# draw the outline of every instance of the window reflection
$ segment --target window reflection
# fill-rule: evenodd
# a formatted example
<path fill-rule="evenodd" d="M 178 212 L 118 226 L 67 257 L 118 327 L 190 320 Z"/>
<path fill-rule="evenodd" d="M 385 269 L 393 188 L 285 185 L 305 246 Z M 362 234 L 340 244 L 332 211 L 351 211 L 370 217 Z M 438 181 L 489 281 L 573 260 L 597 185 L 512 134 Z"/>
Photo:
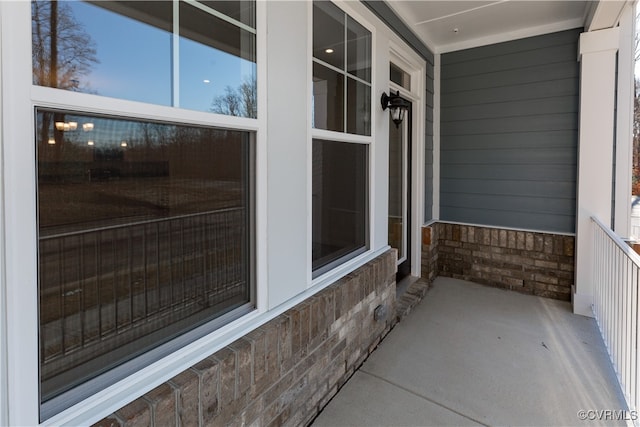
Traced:
<path fill-rule="evenodd" d="M 313 9 L 313 57 L 323 61 L 340 69 L 344 69 L 344 47 L 345 43 L 344 36 L 344 26 L 345 15 L 343 11 L 329 1 L 315 1 Z"/>
<path fill-rule="evenodd" d="M 338 264 L 367 250 L 368 222 L 368 193 L 368 162 L 367 145 L 314 139 L 313 143 L 312 208 L 312 264 L 314 277 L 322 274 Z"/>
<path fill-rule="evenodd" d="M 325 1 L 314 1 L 313 14 L 313 109 L 312 124 L 313 128 L 371 136 L 371 32 L 357 22 L 332 3 Z"/>
<path fill-rule="evenodd" d="M 251 1 L 240 1 L 218 0 L 202 0 L 200 3 L 220 12 L 227 16 L 244 24 L 252 28 L 256 28 L 255 21 L 255 2 Z"/>
<path fill-rule="evenodd" d="M 347 57 L 348 61 L 347 68 L 347 72 L 370 83 L 371 81 L 371 34 L 368 30 L 358 23 L 352 18 L 347 15 L 347 44 L 348 52 Z"/>
<path fill-rule="evenodd" d="M 34 84 L 130 100 L 247 117 L 256 117 L 255 105 L 256 93 L 255 2 L 230 2 L 180 3 L 178 15 L 180 40 L 179 49 L 173 49 L 174 28 L 173 3 L 169 1 L 119 1 L 69 2 L 34 0 L 32 4 L 32 56 Z M 240 98 L 242 108 L 228 106 Z M 178 63 L 178 73 L 173 73 L 173 63 Z"/>
<path fill-rule="evenodd" d="M 371 125 L 370 121 L 371 113 L 371 90 L 369 86 L 351 78 L 348 78 L 347 85 L 347 98 L 349 102 L 347 109 L 347 132 L 362 135 L 371 135 Z"/>
<path fill-rule="evenodd" d="M 185 3 L 180 3 L 180 107 L 199 110 L 210 110 L 220 114 L 256 118 L 257 114 L 256 95 L 255 36 L 251 33 L 211 15 L 202 10 Z"/>
<path fill-rule="evenodd" d="M 313 126 L 316 128 L 340 131 L 344 131 L 344 75 L 314 62 L 313 67 L 313 97 L 314 101 L 313 120 Z"/>
<path fill-rule="evenodd" d="M 58 111 L 37 110 L 38 195 L 39 229 L 40 367 L 42 399 L 46 401 L 120 364 L 230 311 L 250 303 L 253 133 L 245 131 L 236 131 L 127 120 Z"/>

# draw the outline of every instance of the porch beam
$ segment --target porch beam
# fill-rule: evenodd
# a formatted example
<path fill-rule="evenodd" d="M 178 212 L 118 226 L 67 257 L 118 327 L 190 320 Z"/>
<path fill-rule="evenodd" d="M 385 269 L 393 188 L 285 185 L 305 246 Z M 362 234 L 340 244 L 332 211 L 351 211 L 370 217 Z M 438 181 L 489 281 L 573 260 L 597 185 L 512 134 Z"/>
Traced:
<path fill-rule="evenodd" d="M 594 287 L 592 269 L 592 229 L 590 219 L 594 215 L 611 227 L 612 211 L 613 154 L 615 121 L 616 55 L 619 46 L 620 32 L 618 27 L 581 34 L 579 45 L 579 59 L 581 65 L 579 138 L 577 196 L 576 255 L 575 289 L 573 293 L 573 313 L 593 317 L 592 307 Z"/>
<path fill-rule="evenodd" d="M 593 3 L 587 15 L 585 22 L 585 31 L 589 32 L 616 27 L 626 5 L 631 2 L 624 0 L 601 0 Z"/>

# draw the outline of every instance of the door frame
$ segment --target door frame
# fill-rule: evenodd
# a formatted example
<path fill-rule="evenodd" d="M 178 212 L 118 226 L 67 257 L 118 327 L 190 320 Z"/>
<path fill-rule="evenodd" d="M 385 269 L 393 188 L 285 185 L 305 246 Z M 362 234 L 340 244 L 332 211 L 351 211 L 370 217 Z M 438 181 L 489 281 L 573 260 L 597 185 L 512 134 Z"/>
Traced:
<path fill-rule="evenodd" d="M 410 91 L 389 80 L 388 86 L 391 90 L 399 92 L 401 96 L 412 103 L 411 115 L 412 125 L 410 130 L 411 144 L 411 173 L 409 177 L 411 189 L 411 215 L 409 227 L 409 232 L 411 236 L 411 247 L 409 251 L 411 258 L 411 268 L 410 275 L 416 277 L 421 275 L 422 236 L 421 229 L 425 223 L 424 204 L 425 178 L 425 145 L 426 107 L 426 62 L 408 47 L 390 42 L 389 60 L 406 72 L 411 76 L 411 87 Z M 389 119 L 389 126 L 394 125 Z"/>

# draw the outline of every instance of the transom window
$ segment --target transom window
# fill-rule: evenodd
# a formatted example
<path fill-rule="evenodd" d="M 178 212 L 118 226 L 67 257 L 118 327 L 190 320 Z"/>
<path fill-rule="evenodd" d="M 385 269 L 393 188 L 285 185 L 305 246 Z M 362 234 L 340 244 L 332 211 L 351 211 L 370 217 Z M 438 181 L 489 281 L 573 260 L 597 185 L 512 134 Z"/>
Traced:
<path fill-rule="evenodd" d="M 395 83 L 411 92 L 411 75 L 398 66 L 392 62 L 390 62 L 390 80 Z"/>

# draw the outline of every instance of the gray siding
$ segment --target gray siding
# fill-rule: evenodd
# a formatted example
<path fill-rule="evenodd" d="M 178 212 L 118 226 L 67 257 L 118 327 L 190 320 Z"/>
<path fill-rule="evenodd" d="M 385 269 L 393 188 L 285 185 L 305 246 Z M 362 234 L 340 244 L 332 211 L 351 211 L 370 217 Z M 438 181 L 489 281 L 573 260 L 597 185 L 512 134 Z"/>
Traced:
<path fill-rule="evenodd" d="M 424 213 L 424 220 L 426 222 L 432 219 L 433 195 L 433 117 L 434 95 L 434 66 L 433 61 L 427 61 L 427 77 L 426 100 L 426 117 L 425 140 L 425 166 L 424 170 L 425 176 Z"/>
<path fill-rule="evenodd" d="M 552 34 L 445 54 L 441 58 L 441 168 L 440 211 L 442 220 L 496 226 L 563 232 L 575 232 L 579 75 L 579 65 L 577 61 L 577 44 L 581 28 Z"/>

